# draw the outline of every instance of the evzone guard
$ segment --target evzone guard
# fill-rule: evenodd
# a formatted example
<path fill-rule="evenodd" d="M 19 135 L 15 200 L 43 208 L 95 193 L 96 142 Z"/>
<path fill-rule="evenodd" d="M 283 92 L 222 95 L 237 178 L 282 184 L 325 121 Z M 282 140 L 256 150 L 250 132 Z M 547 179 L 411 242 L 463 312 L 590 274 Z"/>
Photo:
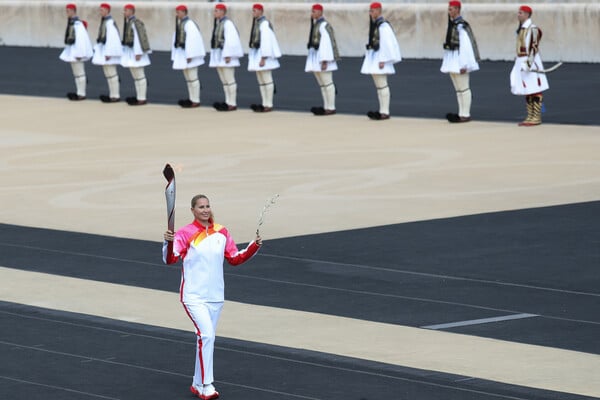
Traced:
<path fill-rule="evenodd" d="M 265 9 L 262 4 L 257 3 L 252 6 L 253 21 L 250 34 L 248 60 L 248 71 L 255 71 L 261 96 L 261 104 L 252 104 L 251 107 L 254 112 L 268 112 L 273 110 L 273 98 L 275 90 L 275 85 L 273 81 L 272 71 L 280 67 L 278 60 L 282 55 L 278 42 L 271 24 L 263 14 Z"/>
<path fill-rule="evenodd" d="M 314 4 L 311 9 L 311 25 L 309 33 L 309 40 L 307 46 L 308 50 L 308 54 L 305 66 L 305 72 L 312 72 L 314 75 L 320 87 L 323 100 L 323 107 L 312 107 L 311 112 L 315 115 L 324 116 L 336 114 L 335 98 L 336 94 L 336 89 L 333 80 L 333 71 L 338 69 L 337 62 L 340 58 L 333 28 L 323 16 L 323 6 L 320 4 Z"/>
<path fill-rule="evenodd" d="M 379 105 L 379 111 L 368 111 L 367 116 L 373 120 L 385 120 L 390 118 L 390 113 L 389 108 L 391 95 L 388 82 L 388 75 L 395 74 L 394 64 L 401 61 L 401 54 L 398 42 L 393 29 L 388 21 L 383 18 L 382 13 L 382 4 L 378 2 L 374 2 L 370 4 L 369 11 L 370 24 L 369 31 L 369 38 L 363 63 L 361 69 L 360 73 L 371 75 L 376 88 Z"/>
<path fill-rule="evenodd" d="M 233 111 L 237 110 L 237 83 L 235 79 L 235 68 L 240 67 L 240 59 L 244 54 L 237 28 L 231 19 L 226 16 L 227 9 L 224 3 L 219 3 L 215 5 L 214 13 L 214 25 L 211 40 L 211 49 L 209 67 L 216 68 L 219 77 L 222 84 L 225 97 L 225 102 L 215 102 L 213 105 L 217 111 Z"/>
<path fill-rule="evenodd" d="M 108 84 L 109 91 L 108 95 L 100 95 L 100 100 L 105 103 L 115 103 L 120 101 L 120 85 L 117 67 L 121 62 L 121 58 L 123 51 L 119 32 L 115 22 L 110 14 L 111 10 L 111 6 L 107 3 L 102 3 L 99 9 L 99 13 L 101 17 L 92 63 L 96 65 L 102 66 L 103 72 Z"/>
<path fill-rule="evenodd" d="M 441 72 L 449 74 L 456 92 L 458 107 L 458 113 L 449 113 L 445 116 L 450 123 L 460 123 L 469 122 L 471 119 L 470 111 L 471 107 L 472 95 L 470 87 L 470 72 L 479 70 L 479 66 L 478 62 L 480 58 L 478 49 L 474 34 L 469 24 L 461 17 L 461 1 L 453 0 L 448 3 L 448 24 L 445 41 L 443 45 L 444 51 L 442 66 L 440 67 Z"/>
<path fill-rule="evenodd" d="M 531 21 L 532 10 L 530 6 L 524 5 L 518 9 L 517 18 L 519 22 L 519 26 L 516 33 L 517 35 L 516 48 L 517 56 L 512 70 L 510 76 L 511 92 L 516 95 L 525 96 L 527 111 L 527 116 L 525 120 L 519 123 L 519 126 L 533 126 L 541 124 L 542 120 L 542 103 L 543 97 L 542 92 L 549 88 L 548 80 L 544 71 L 544 67 L 539 52 L 539 46 L 542 36 L 542 31 Z"/>
<path fill-rule="evenodd" d="M 93 55 L 93 48 L 87 30 L 87 24 L 78 18 L 76 5 L 71 3 L 66 5 L 66 14 L 68 18 L 64 41 L 65 47 L 58 58 L 70 64 L 74 78 L 76 87 L 76 92 L 70 92 L 66 95 L 70 100 L 79 101 L 86 99 L 86 93 L 87 79 L 84 62 L 90 60 Z"/>
<path fill-rule="evenodd" d="M 205 49 L 203 39 L 198 25 L 188 17 L 188 8 L 184 5 L 178 5 L 175 10 L 176 16 L 175 31 L 173 37 L 173 44 L 171 53 L 172 67 L 175 70 L 181 70 L 187 85 L 188 93 L 188 98 L 179 100 L 178 103 L 182 108 L 195 108 L 200 106 L 200 96 L 201 86 L 198 74 L 198 66 L 205 64 Z"/>
<path fill-rule="evenodd" d="M 129 68 L 133 79 L 136 92 L 136 96 L 125 98 L 128 104 L 134 106 L 143 105 L 147 104 L 147 80 L 145 74 L 144 68 L 151 64 L 149 54 L 152 53 L 144 23 L 135 16 L 135 6 L 127 3 L 124 7 L 124 23 L 122 43 L 123 47 L 123 54 L 121 58 L 121 65 L 125 68 Z"/>

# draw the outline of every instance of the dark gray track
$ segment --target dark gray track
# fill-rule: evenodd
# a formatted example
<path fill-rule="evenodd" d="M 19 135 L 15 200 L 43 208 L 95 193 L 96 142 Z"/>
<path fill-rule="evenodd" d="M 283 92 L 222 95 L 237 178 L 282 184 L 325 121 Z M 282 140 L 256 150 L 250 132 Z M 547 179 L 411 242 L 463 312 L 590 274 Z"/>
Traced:
<path fill-rule="evenodd" d="M 193 399 L 188 390 L 193 369 L 194 338 L 191 333 L 127 323 L 0 302 L 0 326 L 5 327 L 0 338 L 0 398 L 15 400 L 59 400 L 112 399 L 134 400 L 165 399 Z M 317 400 L 434 399 L 467 400 L 578 400 L 584 397 L 501 384 L 483 380 L 380 364 L 330 355 L 228 339 L 219 338 L 215 352 L 216 383 L 224 400 L 291 400 L 298 399 Z"/>
<path fill-rule="evenodd" d="M 600 354 L 600 272 L 600 202 L 585 203 L 411 223 L 269 241 L 254 261 L 240 268 L 226 270 L 227 299 L 238 301 L 413 326 L 420 326 L 523 313 L 540 315 L 533 318 L 452 328 L 455 332 Z M 15 400 L 55 399 L 60 400 L 105 398 L 131 400 L 192 398 L 187 391 L 193 366 L 193 333 L 133 324 L 0 302 L 0 399 Z M 584 399 L 578 396 L 547 392 L 479 380 L 255 343 L 218 338 L 216 368 L 218 386 L 225 400 L 316 399 L 397 400 Z M 159 243 L 0 224 L 0 266 L 172 291 L 178 288 L 180 268 L 161 265 Z M 0 47 L 0 73 L 0 93 L 61 97 L 74 86 L 69 67 L 58 60 L 59 49 Z M 455 108 L 455 99 L 449 79 L 439 72 L 439 61 L 407 60 L 397 66 L 398 74 L 391 79 L 393 115 L 439 118 Z M 551 90 L 547 93 L 545 122 L 600 125 L 600 81 L 597 65 L 568 64 L 550 76 Z M 475 119 L 517 122 L 522 115 L 522 99 L 511 96 L 507 88 L 510 63 L 483 62 L 482 71 L 472 74 Z M 321 101 L 313 76 L 303 72 L 304 57 L 285 57 L 277 74 L 277 109 L 304 111 Z M 347 58 L 336 73 L 339 112 L 361 114 L 375 107 L 376 97 L 370 78 L 359 75 L 360 58 Z M 186 93 L 182 76 L 170 69 L 169 54 L 159 52 L 152 55 L 153 65 L 148 69 L 150 102 L 173 104 Z M 257 101 L 258 93 L 254 76 L 240 68 L 237 74 L 241 107 Z M 221 89 L 214 71 L 201 67 L 204 105 L 221 99 Z M 99 68 L 88 65 L 90 99 L 105 92 L 105 82 Z M 124 97 L 134 94 L 128 72 L 121 70 Z M 108 107 L 127 107 L 119 103 Z"/>
<path fill-rule="evenodd" d="M 374 321 L 419 326 L 522 313 L 539 314 L 533 318 L 453 328 L 456 332 L 599 354 L 600 320 L 600 273 L 600 202 L 585 203 L 478 215 L 394 225 L 268 241 L 257 257 L 243 267 L 226 269 L 227 299 L 249 303 L 311 311 Z M 192 369 L 194 340 L 191 332 L 181 332 L 0 302 L 0 377 L 0 399 L 91 399 L 81 391 L 123 400 L 186 398 Z M 285 399 L 289 398 L 344 399 L 577 399 L 581 397 L 558 394 L 490 382 L 356 360 L 329 355 L 219 338 L 216 369 L 218 382 L 225 399 Z M 177 291 L 180 268 L 161 265 L 159 243 L 0 224 L 0 265 L 9 267 L 157 289 Z"/>
<path fill-rule="evenodd" d="M 58 59 L 61 49 L 14 47 L 0 47 L 0 77 L 0 93 L 55 97 L 64 97 L 66 92 L 75 90 L 70 67 Z M 389 78 L 392 94 L 391 115 L 443 119 L 447 112 L 456 112 L 456 99 L 449 77 L 439 72 L 440 60 L 405 60 L 397 65 L 397 74 Z M 582 64 L 568 63 L 550 75 L 551 89 L 546 92 L 544 122 L 600 125 L 600 69 L 597 64 Z M 521 121 L 525 111 L 523 98 L 511 95 L 508 78 L 512 63 L 483 61 L 480 71 L 471 74 L 471 86 L 473 94 L 473 119 L 495 121 Z M 282 59 L 282 68 L 274 73 L 277 89 L 275 100 L 277 110 L 308 111 L 311 107 L 321 105 L 320 91 L 312 75 L 304 72 L 305 57 L 287 56 Z M 334 76 L 338 91 L 337 102 L 338 113 L 363 114 L 377 108 L 376 94 L 371 77 L 359 74 L 362 58 L 344 58 Z M 146 69 L 149 82 L 148 98 L 150 102 L 176 104 L 178 99 L 188 97 L 182 73 L 171 70 L 170 53 L 156 52 L 151 55 L 152 65 Z M 241 108 L 260 101 L 255 75 L 247 71 L 245 58 L 236 74 L 238 85 L 238 103 Z M 223 100 L 222 90 L 216 72 L 205 65 L 200 68 L 200 78 L 203 86 L 202 103 L 208 107 L 214 102 Z M 87 63 L 88 81 L 88 98 L 95 99 L 108 90 L 100 67 Z M 123 98 L 135 95 L 130 73 L 120 67 Z M 107 105 L 107 107 L 121 107 L 122 103 Z"/>

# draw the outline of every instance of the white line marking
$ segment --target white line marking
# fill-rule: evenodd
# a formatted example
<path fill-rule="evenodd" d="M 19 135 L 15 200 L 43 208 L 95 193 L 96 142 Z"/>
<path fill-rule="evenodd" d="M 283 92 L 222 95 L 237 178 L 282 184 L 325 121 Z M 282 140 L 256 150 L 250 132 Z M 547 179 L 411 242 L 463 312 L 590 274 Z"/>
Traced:
<path fill-rule="evenodd" d="M 421 328 L 436 330 L 457 327 L 489 323 L 497 322 L 528 318 L 537 317 L 540 315 L 534 314 L 522 313 L 520 314 L 515 314 L 497 317 L 484 318 L 480 319 L 462 321 L 450 323 L 438 324 L 434 325 L 422 326 Z"/>
<path fill-rule="evenodd" d="M 253 280 L 258 280 L 289 285 L 315 288 L 319 289 L 365 295 L 383 297 L 394 298 L 414 301 L 457 306 L 485 310 L 510 313 L 515 314 L 521 314 L 522 312 L 515 310 L 482 306 L 465 303 L 410 296 L 406 296 L 391 294 L 358 290 L 349 289 L 327 286 L 273 279 L 233 273 L 225 273 L 225 275 L 238 277 Z M 593 321 L 576 319 L 559 317 L 544 314 L 539 316 L 547 319 L 574 322 L 586 324 L 600 325 L 600 321 Z"/>

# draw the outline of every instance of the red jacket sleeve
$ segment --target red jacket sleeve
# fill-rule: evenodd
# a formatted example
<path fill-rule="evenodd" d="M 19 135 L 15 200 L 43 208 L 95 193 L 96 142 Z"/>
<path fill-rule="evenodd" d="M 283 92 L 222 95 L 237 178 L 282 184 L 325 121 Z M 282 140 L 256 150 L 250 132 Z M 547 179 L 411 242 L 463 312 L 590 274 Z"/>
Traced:
<path fill-rule="evenodd" d="M 227 242 L 226 243 L 224 254 L 225 258 L 228 262 L 230 264 L 234 266 L 239 265 L 245 262 L 254 256 L 258 251 L 260 247 L 253 240 L 243 251 L 238 251 L 237 246 L 231 237 L 228 232 L 225 232 Z"/>

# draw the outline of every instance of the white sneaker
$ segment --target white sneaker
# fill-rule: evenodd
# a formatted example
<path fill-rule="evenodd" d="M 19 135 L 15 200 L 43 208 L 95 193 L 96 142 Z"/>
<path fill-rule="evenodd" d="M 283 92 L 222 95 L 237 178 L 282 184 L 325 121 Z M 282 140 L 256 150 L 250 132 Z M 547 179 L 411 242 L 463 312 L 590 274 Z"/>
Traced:
<path fill-rule="evenodd" d="M 203 398 L 201 397 L 202 395 L 203 387 L 201 386 L 192 385 L 190 388 L 191 393 L 195 396 L 199 398 Z"/>
<path fill-rule="evenodd" d="M 207 384 L 209 385 L 204 385 L 200 398 L 204 400 L 211 400 L 216 399 L 219 397 L 219 393 L 217 392 L 215 388 L 212 384 Z"/>

